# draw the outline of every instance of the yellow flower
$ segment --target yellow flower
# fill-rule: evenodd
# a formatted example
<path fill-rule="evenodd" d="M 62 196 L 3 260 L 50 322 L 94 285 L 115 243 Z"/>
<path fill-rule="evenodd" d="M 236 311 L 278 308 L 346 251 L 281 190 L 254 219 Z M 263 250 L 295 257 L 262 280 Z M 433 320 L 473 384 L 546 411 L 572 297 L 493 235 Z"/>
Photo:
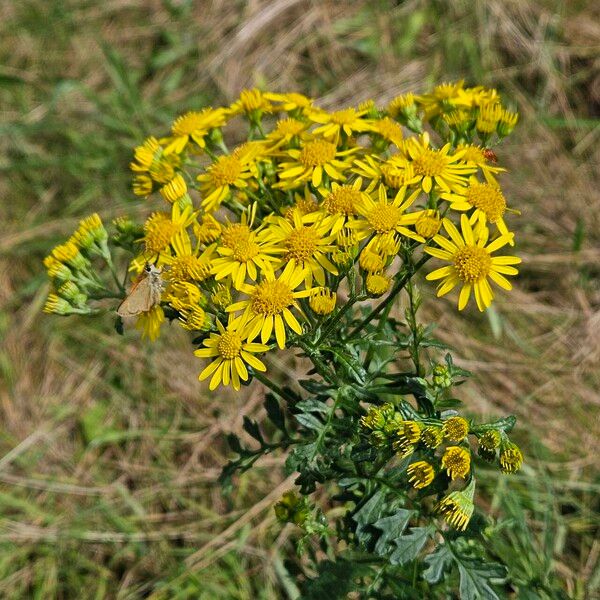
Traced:
<path fill-rule="evenodd" d="M 494 166 L 489 164 L 491 156 L 494 161 L 497 160 L 494 153 L 493 153 L 488 149 L 473 145 L 459 144 L 457 147 L 457 151 L 465 151 L 461 159 L 467 163 L 474 163 L 481 171 L 488 183 L 493 185 L 496 184 L 495 174 L 507 171 L 503 167 Z"/>
<path fill-rule="evenodd" d="M 164 149 L 160 144 L 157 139 L 153 137 L 149 137 L 139 146 L 134 149 L 134 161 L 130 163 L 131 170 L 135 172 L 149 172 L 154 162 L 159 159 Z"/>
<path fill-rule="evenodd" d="M 334 242 L 336 236 L 331 234 L 327 222 L 310 223 L 310 216 L 302 217 L 296 212 L 292 216 L 292 222 L 282 217 L 275 217 L 271 222 L 266 232 L 267 239 L 278 248 L 274 252 L 282 254 L 280 267 L 284 264 L 290 263 L 305 270 L 306 274 L 305 282 L 307 287 L 311 287 L 314 278 L 320 286 L 324 286 L 326 282 L 326 271 L 334 275 L 339 274 L 336 266 L 327 258 L 327 254 L 331 254 L 335 249 Z"/>
<path fill-rule="evenodd" d="M 44 258 L 43 263 L 44 267 L 45 267 L 50 278 L 60 281 L 70 281 L 73 277 L 72 270 L 60 261 L 56 259 L 52 254 Z"/>
<path fill-rule="evenodd" d="M 344 178 L 343 173 L 350 167 L 349 156 L 357 150 L 351 149 L 342 151 L 338 150 L 336 144 L 324 139 L 317 138 L 304 141 L 300 149 L 290 149 L 285 152 L 291 160 L 281 162 L 279 176 L 281 182 L 273 186 L 277 188 L 290 189 L 298 187 L 306 182 L 312 182 L 313 186 L 320 187 L 326 175 L 333 180 L 340 180 Z"/>
<path fill-rule="evenodd" d="M 409 214 L 404 211 L 411 206 L 419 195 L 419 189 L 406 198 L 406 188 L 401 188 L 390 202 L 385 185 L 379 185 L 377 202 L 367 195 L 363 196 L 362 201 L 357 207 L 359 214 L 362 218 L 357 219 L 348 223 L 349 228 L 355 230 L 361 240 L 371 235 L 375 236 L 375 244 L 379 243 L 387 236 L 391 235 L 395 237 L 401 235 L 424 243 L 425 239 L 406 227 L 410 225 L 414 225 L 420 213 Z"/>
<path fill-rule="evenodd" d="M 422 432 L 420 440 L 425 446 L 429 448 L 434 449 L 441 445 L 444 435 L 441 427 L 433 426 L 428 426 Z"/>
<path fill-rule="evenodd" d="M 500 119 L 497 126 L 497 132 L 500 137 L 504 137 L 510 134 L 516 125 L 519 117 L 518 113 L 509 111 L 505 109 L 503 109 L 500 116 Z"/>
<path fill-rule="evenodd" d="M 170 281 L 187 282 L 198 282 L 203 281 L 209 277 L 211 273 L 211 262 L 214 249 L 213 245 L 202 251 L 199 245 L 193 248 L 190 238 L 186 230 L 181 230 L 172 239 L 171 244 L 174 254 L 161 254 L 161 263 L 169 265 L 168 277 Z"/>
<path fill-rule="evenodd" d="M 314 288 L 309 300 L 309 305 L 313 312 L 322 316 L 332 313 L 335 308 L 337 298 L 336 294 L 326 287 L 320 287 L 318 288 Z"/>
<path fill-rule="evenodd" d="M 450 493 L 439 502 L 436 507 L 436 511 L 442 515 L 449 525 L 461 531 L 465 530 L 472 516 L 474 509 L 473 499 L 474 493 L 474 478 L 463 491 L 455 491 Z"/>
<path fill-rule="evenodd" d="M 403 137 L 402 127 L 395 121 L 385 116 L 384 118 L 376 120 L 372 122 L 372 131 L 380 136 L 386 141 L 399 147 L 402 143 Z"/>
<path fill-rule="evenodd" d="M 459 211 L 469 211 L 474 209 L 470 219 L 471 225 L 478 221 L 482 226 L 489 222 L 495 224 L 502 235 L 510 238 L 508 243 L 515 245 L 504 220 L 504 215 L 507 209 L 506 200 L 498 184 L 482 183 L 472 176 L 468 186 L 458 193 L 441 194 L 441 197 L 450 202 L 450 208 Z"/>
<path fill-rule="evenodd" d="M 422 427 L 419 422 L 411 420 L 406 420 L 399 423 L 395 432 L 395 439 L 393 445 L 394 449 L 397 450 L 404 448 L 408 445 L 416 444 L 419 440 L 422 432 Z"/>
<path fill-rule="evenodd" d="M 185 148 L 191 139 L 201 148 L 206 148 L 206 137 L 212 129 L 222 127 L 226 122 L 227 113 L 225 109 L 221 108 L 213 109 L 208 107 L 198 111 L 190 111 L 179 117 L 175 120 L 172 126 L 172 136 L 165 141 L 169 142 L 164 151 L 167 155 L 173 153 L 180 154 Z"/>
<path fill-rule="evenodd" d="M 253 282 L 257 280 L 259 272 L 268 273 L 273 273 L 273 264 L 278 260 L 273 254 L 277 249 L 276 245 L 266 238 L 266 231 L 253 231 L 250 226 L 252 219 L 244 212 L 241 223 L 235 223 L 224 226 L 221 236 L 221 245 L 216 249 L 220 257 L 213 260 L 212 271 L 217 282 L 225 278 L 231 281 L 236 289 L 241 289 L 248 275 Z"/>
<path fill-rule="evenodd" d="M 137 263 L 142 262 L 142 267 L 147 257 L 158 254 L 165 250 L 171 243 L 175 236 L 189 225 L 195 220 L 196 215 L 190 206 L 186 207 L 182 210 L 177 202 L 172 207 L 171 214 L 160 212 L 153 213 L 147 220 L 144 225 L 144 235 L 145 253 L 143 257 L 138 257 Z"/>
<path fill-rule="evenodd" d="M 262 92 L 256 88 L 251 89 L 245 89 L 241 91 L 239 99 L 230 106 L 230 114 L 235 115 L 242 113 L 250 117 L 259 117 L 263 113 L 269 113 L 273 111 L 273 106 L 269 98 L 269 95 Z"/>
<path fill-rule="evenodd" d="M 435 270 L 427 275 L 427 280 L 442 280 L 438 287 L 437 296 L 441 297 L 458 285 L 462 284 L 457 307 L 462 311 L 466 306 L 473 291 L 478 308 L 481 312 L 490 305 L 494 296 L 487 277 L 504 289 L 509 290 L 513 287 L 504 275 L 518 275 L 517 269 L 511 266 L 522 262 L 517 256 L 491 256 L 491 254 L 508 243 L 511 239 L 503 235 L 488 244 L 489 230 L 485 227 L 479 227 L 474 232 L 466 215 L 462 214 L 461 219 L 461 234 L 450 220 L 445 218 L 443 222 L 444 228 L 451 238 L 449 239 L 437 234 L 433 239 L 441 248 L 426 247 L 425 252 L 437 258 L 448 261 L 451 265 Z"/>
<path fill-rule="evenodd" d="M 426 239 L 432 238 L 438 233 L 442 223 L 440 216 L 439 211 L 432 209 L 428 209 L 420 212 L 418 218 L 415 223 L 415 229 L 418 235 L 419 235 Z"/>
<path fill-rule="evenodd" d="M 469 423 L 463 417 L 458 416 L 448 418 L 443 424 L 443 432 L 445 437 L 452 442 L 460 442 L 466 437 L 469 431 Z"/>
<path fill-rule="evenodd" d="M 142 339 L 147 338 L 153 342 L 159 337 L 160 332 L 160 328 L 165 319 L 164 312 L 160 305 L 156 305 L 147 312 L 143 312 L 138 315 L 135 327 L 142 332 Z"/>
<path fill-rule="evenodd" d="M 478 440 L 481 447 L 488 451 L 492 451 L 496 449 L 500 446 L 501 440 L 501 435 L 499 431 L 494 429 L 489 429 L 480 436 Z"/>
<path fill-rule="evenodd" d="M 497 99 L 493 99 L 484 103 L 479 106 L 479 112 L 476 123 L 476 127 L 477 131 L 483 139 L 495 132 L 502 116 L 502 109 L 501 105 Z"/>
<path fill-rule="evenodd" d="M 159 192 L 167 202 L 173 203 L 184 197 L 187 193 L 187 185 L 182 175 L 179 172 L 175 177 L 166 184 L 160 188 Z"/>
<path fill-rule="evenodd" d="M 297 268 L 290 261 L 278 278 L 271 272 L 265 272 L 263 280 L 254 286 L 244 285 L 240 288 L 250 298 L 233 304 L 227 308 L 227 312 L 245 310 L 241 318 L 243 322 L 248 322 L 248 341 L 252 342 L 260 333 L 262 344 L 267 343 L 274 329 L 277 343 L 282 350 L 285 346 L 286 338 L 286 323 L 296 334 L 302 334 L 302 327 L 289 308 L 298 308 L 297 298 L 309 297 L 312 293 L 312 289 L 294 291 L 305 279 L 306 275 L 305 270 Z"/>
<path fill-rule="evenodd" d="M 314 135 L 321 135 L 326 138 L 331 138 L 337 142 L 343 132 L 345 136 L 350 137 L 356 132 L 360 133 L 371 130 L 372 126 L 370 122 L 361 118 L 366 114 L 367 110 L 357 111 L 353 108 L 348 108 L 329 113 L 322 110 L 316 110 L 308 113 L 308 118 L 313 122 L 322 125 L 314 130 Z"/>
<path fill-rule="evenodd" d="M 305 132 L 308 127 L 308 124 L 290 117 L 277 121 L 275 128 L 266 136 L 266 142 L 272 142 L 278 146 L 289 143 L 294 140 L 303 137 Z"/>
<path fill-rule="evenodd" d="M 431 464 L 425 461 L 418 461 L 411 464 L 407 469 L 407 473 L 409 477 L 409 482 L 417 489 L 422 489 L 430 485 L 436 475 Z"/>
<path fill-rule="evenodd" d="M 219 156 L 212 164 L 207 167 L 205 172 L 197 177 L 203 197 L 202 206 L 207 212 L 214 212 L 230 195 L 232 188 L 242 190 L 248 187 L 248 180 L 257 175 L 256 167 L 253 161 L 252 152 Z"/>
<path fill-rule="evenodd" d="M 206 348 L 198 349 L 193 353 L 197 356 L 203 358 L 215 358 L 198 376 L 201 381 L 210 377 L 209 389 L 214 391 L 221 383 L 224 387 L 231 385 L 237 392 L 241 386 L 241 381 L 248 381 L 249 375 L 246 363 L 258 371 L 266 371 L 266 366 L 253 354 L 265 352 L 270 348 L 265 344 L 243 342 L 247 332 L 230 323 L 226 330 L 217 320 L 218 334 L 212 332 L 209 338 L 202 341 Z"/>
<path fill-rule="evenodd" d="M 457 478 L 465 478 L 468 474 L 470 470 L 470 452 L 464 448 L 457 446 L 449 446 L 445 450 L 441 460 L 442 467 L 447 470 L 448 475 L 453 480 Z"/>
<path fill-rule="evenodd" d="M 264 95 L 269 101 L 281 103 L 277 108 L 289 113 L 298 114 L 302 114 L 312 108 L 313 100 L 299 93 L 292 92 L 283 94 L 277 93 L 265 93 Z"/>
<path fill-rule="evenodd" d="M 391 280 L 388 276 L 383 273 L 370 273 L 367 275 L 365 284 L 367 289 L 368 293 L 374 296 L 381 296 L 389 290 L 391 284 Z"/>
<path fill-rule="evenodd" d="M 412 116 L 416 114 L 415 95 L 411 92 L 397 96 L 391 100 L 386 109 L 393 118 L 407 120 L 409 116 Z"/>
<path fill-rule="evenodd" d="M 222 229 L 221 225 L 211 214 L 206 214 L 202 216 L 200 223 L 196 222 L 193 226 L 194 234 L 199 242 L 203 244 L 209 244 L 214 242 L 220 237 Z"/>
<path fill-rule="evenodd" d="M 422 95 L 415 98 L 416 103 L 424 109 L 426 120 L 429 120 L 443 112 L 454 105 L 460 97 L 462 101 L 461 91 L 463 90 L 464 82 L 461 81 L 453 83 L 444 83 L 436 86 L 432 92 L 427 94 Z"/>
<path fill-rule="evenodd" d="M 362 178 L 358 177 L 351 185 L 348 184 L 340 185 L 336 182 L 332 182 L 330 190 L 326 188 L 320 188 L 319 191 L 324 198 L 321 206 L 324 219 L 332 234 L 337 234 L 347 223 L 351 219 L 358 215 L 358 205 L 365 200 L 366 193 L 361 191 L 362 183 Z"/>
<path fill-rule="evenodd" d="M 513 474 L 521 468 L 523 461 L 523 454 L 517 445 L 509 441 L 502 444 L 500 450 L 500 463 L 502 472 L 506 474 Z"/>
<path fill-rule="evenodd" d="M 414 173 L 424 192 L 429 193 L 434 187 L 443 192 L 460 192 L 467 182 L 466 177 L 476 171 L 476 166 L 462 162 L 464 151 L 451 152 L 451 145 L 447 144 L 438 150 L 433 149 L 429 147 L 429 137 L 426 132 L 418 139 L 412 137 L 406 145 L 407 152 L 411 160 Z"/>

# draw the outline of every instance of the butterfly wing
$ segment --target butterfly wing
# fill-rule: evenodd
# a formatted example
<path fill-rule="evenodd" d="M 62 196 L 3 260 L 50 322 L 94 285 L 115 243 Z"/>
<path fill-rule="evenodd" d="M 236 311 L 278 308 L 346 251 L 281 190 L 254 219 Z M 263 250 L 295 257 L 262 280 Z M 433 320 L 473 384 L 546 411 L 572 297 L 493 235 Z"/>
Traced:
<path fill-rule="evenodd" d="M 122 317 L 130 317 L 139 315 L 140 313 L 149 311 L 157 302 L 157 298 L 154 288 L 151 284 L 149 277 L 144 277 L 133 285 L 129 293 L 119 306 L 117 310 L 117 314 Z M 158 301 L 160 301 L 160 294 L 158 294 Z"/>

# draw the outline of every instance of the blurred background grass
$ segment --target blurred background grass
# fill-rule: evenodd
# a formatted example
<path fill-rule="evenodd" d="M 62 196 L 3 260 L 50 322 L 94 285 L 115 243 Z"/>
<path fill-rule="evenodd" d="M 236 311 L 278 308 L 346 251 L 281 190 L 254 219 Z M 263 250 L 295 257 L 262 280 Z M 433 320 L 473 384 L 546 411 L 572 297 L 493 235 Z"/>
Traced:
<path fill-rule="evenodd" d="M 514 135 L 498 151 L 500 162 L 511 170 L 503 181 L 510 204 L 524 212 L 514 223 L 524 268 L 512 295 L 501 295 L 492 314 L 457 313 L 449 301 L 434 300 L 432 287 L 423 283 L 426 317 L 439 321 L 438 335 L 456 348 L 460 364 L 477 374 L 461 391 L 473 412 L 485 417 L 514 413 L 520 418 L 516 434 L 528 457 L 523 473 L 510 478 L 487 474 L 485 502 L 509 521 L 496 533 L 491 551 L 511 566 L 507 594 L 525 598 L 593 598 L 598 593 L 599 517 L 598 439 L 600 342 L 600 203 L 597 165 L 600 130 L 600 4 L 581 0 L 393 0 L 339 2 L 332 0 L 213 0 L 5 0 L 0 6 L 0 423 L 0 598 L 296 598 L 296 590 L 284 566 L 291 532 L 275 524 L 271 505 L 290 484 L 281 472 L 282 456 L 270 457 L 242 478 L 231 497 L 224 497 L 215 479 L 228 454 L 222 432 L 240 429 L 243 414 L 262 420 L 259 385 L 239 395 L 210 394 L 196 380 L 199 365 L 181 332 L 172 327 L 155 346 L 141 345 L 135 334 L 113 335 L 111 319 L 61 319 L 40 314 L 47 290 L 41 260 L 49 248 L 69 233 L 80 216 L 98 210 L 106 221 L 125 212 L 144 214 L 150 207 L 131 201 L 128 167 L 132 147 L 149 134 L 161 134 L 178 113 L 210 103 L 229 103 L 243 87 L 260 86 L 315 95 L 327 109 L 372 98 L 380 105 L 405 90 L 421 91 L 443 81 L 459 79 L 494 86 L 518 105 L 523 118 Z M 270 368 L 284 378 L 290 366 L 275 360 Z"/>

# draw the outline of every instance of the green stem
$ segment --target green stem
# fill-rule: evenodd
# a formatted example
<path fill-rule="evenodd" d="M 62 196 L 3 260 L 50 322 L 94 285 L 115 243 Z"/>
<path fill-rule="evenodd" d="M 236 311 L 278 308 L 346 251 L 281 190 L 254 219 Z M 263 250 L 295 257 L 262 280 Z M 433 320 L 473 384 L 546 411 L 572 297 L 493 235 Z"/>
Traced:
<path fill-rule="evenodd" d="M 288 394 L 279 386 L 269 379 L 267 376 L 260 372 L 255 370 L 254 373 L 254 377 L 259 381 L 282 399 L 286 401 L 294 402 L 296 400 Z"/>
<path fill-rule="evenodd" d="M 412 280 L 409 280 L 406 287 L 409 299 L 408 324 L 411 331 L 411 344 L 412 348 L 411 353 L 411 357 L 415 366 L 415 371 L 417 376 L 421 377 L 421 369 L 419 347 L 420 342 L 418 325 L 416 319 L 416 315 L 418 308 L 418 304 L 415 297 L 415 292 Z"/>
<path fill-rule="evenodd" d="M 348 338 L 355 337 L 360 331 L 383 311 L 394 300 L 397 295 L 406 285 L 415 272 L 432 257 L 429 255 L 425 255 L 408 271 L 400 278 L 399 278 L 394 286 L 385 300 L 378 305 L 370 314 L 365 317 L 353 331 L 349 334 Z"/>

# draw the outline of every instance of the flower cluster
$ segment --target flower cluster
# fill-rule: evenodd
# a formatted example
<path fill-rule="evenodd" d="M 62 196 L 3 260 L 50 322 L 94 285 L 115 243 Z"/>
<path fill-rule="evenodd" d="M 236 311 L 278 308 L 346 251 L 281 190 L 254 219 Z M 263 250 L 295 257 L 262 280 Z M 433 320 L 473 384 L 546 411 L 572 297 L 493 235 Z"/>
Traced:
<path fill-rule="evenodd" d="M 518 257 L 495 254 L 515 241 L 504 220 L 508 207 L 496 177 L 502 170 L 488 146 L 509 133 L 518 118 L 503 107 L 496 91 L 456 84 L 438 86 L 432 93 L 419 96 L 408 94 L 395 98 L 383 109 L 372 103 L 327 113 L 302 94 L 275 94 L 246 89 L 231 106 L 185 113 L 174 122 L 169 137 L 149 138 L 134 151 L 134 194 L 147 196 L 157 189 L 168 205 L 165 210 L 152 213 L 145 222 L 137 256 L 131 262 L 130 270 L 138 274 L 147 261 L 164 268 L 167 284 L 162 301 L 188 330 L 206 331 L 205 349 L 197 350 L 197 356 L 215 358 L 200 376 L 211 377 L 211 387 L 231 384 L 236 390 L 249 376 L 248 367 L 261 370 L 264 364 L 255 356 L 277 345 L 280 349 L 320 325 L 344 300 L 350 278 L 361 300 L 382 296 L 391 290 L 398 273 L 399 260 L 420 251 L 448 264 L 427 274 L 429 280 L 439 281 L 438 297 L 459 286 L 458 307 L 464 309 L 472 295 L 480 311 L 491 304 L 494 294 L 490 282 L 509 290 L 508 276 L 517 274 Z M 240 114 L 250 125 L 248 140 L 230 150 L 225 144 L 222 128 Z M 157 306 L 139 318 L 141 327 L 150 338 L 156 338 L 164 318 L 163 308 Z M 437 147 L 424 129 L 427 123 L 444 143 Z"/>
<path fill-rule="evenodd" d="M 44 262 L 54 286 L 44 310 L 64 315 L 117 308 L 119 332 L 131 317 L 144 336 L 156 340 L 168 319 L 193 334 L 194 355 L 205 361 L 198 373 L 212 391 L 223 385 L 237 390 L 256 378 L 271 390 L 265 401 L 266 415 L 276 430 L 274 441 L 248 418 L 243 427 L 258 444 L 246 449 L 234 435 L 232 447 L 240 457 L 225 467 L 222 481 L 251 466 L 261 456 L 281 447 L 289 451 L 286 470 L 299 473 L 296 483 L 304 497 L 329 480 L 343 489 L 344 515 L 331 530 L 317 507 L 289 492 L 275 508 L 279 520 L 294 523 L 324 544 L 333 536 L 399 566 L 410 559 L 400 549 L 414 548 L 414 558 L 436 531 L 451 545 L 456 532 L 417 524 L 424 519 L 444 518 L 454 529 L 466 530 L 474 510 L 475 454 L 510 474 L 520 469 L 524 456 L 508 436 L 514 425 L 514 417 L 478 425 L 460 416 L 450 391 L 467 373 L 454 366 L 448 353 L 445 365 L 424 366 L 429 352 L 445 347 L 415 316 L 421 300 L 415 281 L 429 261 L 441 261 L 424 278 L 438 283 L 437 297 L 456 289 L 459 311 L 472 301 L 483 312 L 494 301 L 494 285 L 509 291 L 519 258 L 502 250 L 516 245 L 508 216 L 520 214 L 506 198 L 497 179 L 505 172 L 492 148 L 515 127 L 518 117 L 502 104 L 498 91 L 459 83 L 442 84 L 426 95 L 403 94 L 382 107 L 372 101 L 330 112 L 302 94 L 244 90 L 230 106 L 189 111 L 176 119 L 165 137 L 150 137 L 135 149 L 132 164 L 134 196 L 159 200 L 141 226 L 126 217 L 116 219 L 110 236 L 96 214 L 83 220 L 71 238 L 53 249 Z M 311 379 L 281 386 L 271 381 L 264 354 L 291 347 L 312 363 Z M 130 252 L 119 278 L 109 247 Z M 390 312 L 401 291 L 407 299 L 404 322 Z M 396 549 L 387 524 L 399 539 L 410 520 L 415 524 Z M 112 274 L 108 284 L 100 275 L 100 260 Z M 239 139 L 240 124 L 247 126 L 247 135 Z M 301 387 L 310 394 L 306 398 L 292 388 Z"/>
<path fill-rule="evenodd" d="M 461 530 L 466 528 L 473 512 L 473 498 L 475 482 L 473 475 L 472 452 L 469 436 L 477 440 L 479 455 L 487 461 L 497 463 L 502 473 L 514 473 L 522 466 L 523 456 L 517 445 L 510 441 L 503 422 L 477 425 L 458 415 L 438 419 L 430 417 L 425 418 L 414 412 L 407 403 L 398 408 L 390 402 L 379 406 L 372 406 L 360 420 L 360 433 L 374 447 L 410 461 L 406 469 L 407 482 L 418 491 L 427 488 L 437 479 L 444 489 L 457 479 L 469 482 L 463 491 L 454 490 L 440 500 L 435 509 L 445 517 L 449 524 Z M 435 486 L 433 493 L 439 493 L 439 486 Z"/>

